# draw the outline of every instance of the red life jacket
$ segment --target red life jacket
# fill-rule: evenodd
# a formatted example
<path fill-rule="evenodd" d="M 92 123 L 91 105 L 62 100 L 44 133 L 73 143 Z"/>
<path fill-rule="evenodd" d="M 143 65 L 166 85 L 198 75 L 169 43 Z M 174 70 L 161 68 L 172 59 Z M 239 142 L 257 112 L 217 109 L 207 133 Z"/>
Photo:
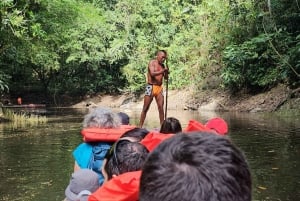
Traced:
<path fill-rule="evenodd" d="M 146 137 L 139 142 L 144 145 L 150 152 L 154 150 L 158 145 L 159 144 L 166 139 L 167 139 L 175 135 L 176 134 L 165 134 L 153 131 L 151 131 L 145 136 Z"/>
<path fill-rule="evenodd" d="M 185 130 L 184 130 L 185 132 L 200 131 L 210 131 L 212 130 L 206 127 L 206 126 L 201 123 L 197 121 L 192 119 L 193 120 L 189 120 L 189 122 Z"/>
<path fill-rule="evenodd" d="M 138 201 L 139 187 L 140 183 L 141 171 L 136 171 L 132 172 L 129 172 L 119 175 L 104 183 L 97 191 L 93 193 L 88 197 L 88 201 Z"/>
<path fill-rule="evenodd" d="M 226 135 L 228 131 L 228 126 L 225 120 L 221 118 L 217 117 L 215 118 L 213 118 L 208 121 L 205 125 L 208 129 L 209 128 L 214 130 L 218 133 L 216 134 L 225 135 Z"/>
<path fill-rule="evenodd" d="M 86 142 L 94 142 L 98 141 L 109 142 L 113 142 L 117 141 L 120 137 L 122 135 L 127 131 L 132 130 L 130 129 L 136 128 L 136 126 L 130 125 L 122 125 L 118 128 L 105 129 L 101 128 L 85 128 L 81 130 L 81 134 L 83 135 L 83 140 Z"/>
<path fill-rule="evenodd" d="M 199 122 L 195 120 L 190 120 L 189 123 L 184 131 L 188 134 L 189 132 L 198 131 L 205 131 L 215 133 L 221 135 L 225 135 L 227 132 L 227 125 L 225 121 L 223 119 L 219 118 L 215 118 L 210 120 L 204 125 Z M 166 134 L 160 133 L 156 131 L 151 131 L 146 135 L 144 139 L 142 139 L 140 143 L 144 145 L 150 152 L 154 150 L 161 142 L 177 134 Z"/>
<path fill-rule="evenodd" d="M 200 131 L 204 131 L 213 132 L 220 135 L 226 135 L 228 131 L 228 127 L 226 122 L 222 118 L 216 117 L 218 118 L 213 118 L 211 119 L 204 125 L 201 123 L 195 120 L 190 120 L 185 130 L 184 130 L 185 132 Z"/>
<path fill-rule="evenodd" d="M 81 133 L 83 136 L 83 140 L 86 142 L 95 142 L 99 141 L 106 142 L 114 142 L 118 140 L 125 132 L 134 128 L 136 128 L 136 126 L 126 125 L 121 125 L 121 127 L 119 128 L 108 129 L 94 128 L 86 128 L 81 131 Z M 174 135 L 175 134 L 163 134 L 156 131 L 150 131 L 140 143 L 144 145 L 150 151 L 151 151 L 161 142 L 165 139 L 166 139 Z"/>

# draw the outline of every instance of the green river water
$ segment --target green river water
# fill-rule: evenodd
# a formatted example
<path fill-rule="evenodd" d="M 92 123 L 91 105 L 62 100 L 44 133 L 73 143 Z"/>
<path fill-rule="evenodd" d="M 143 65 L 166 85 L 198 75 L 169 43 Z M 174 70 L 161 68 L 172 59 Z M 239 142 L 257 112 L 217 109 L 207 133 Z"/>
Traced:
<path fill-rule="evenodd" d="M 11 123 L 0 123 L 0 201 L 60 201 L 64 199 L 64 190 L 68 183 L 73 167 L 72 151 L 82 140 L 80 133 L 81 125 L 84 115 L 88 112 L 87 109 L 78 110 L 66 109 L 48 109 L 46 114 L 48 119 L 48 123 L 37 125 L 27 125 L 17 126 Z M 205 123 L 208 119 L 218 116 L 223 118 L 227 121 L 229 128 L 229 135 L 233 142 L 245 153 L 251 168 L 253 183 L 253 200 L 266 201 L 296 201 L 300 199 L 300 114 L 296 113 L 287 114 L 265 113 L 203 113 L 187 111 L 168 111 L 168 116 L 177 117 L 185 128 L 189 119 L 195 119 Z M 158 115 L 156 111 L 148 114 L 145 126 L 149 129 L 154 129 L 158 127 Z M 138 124 L 139 111 L 127 113 L 131 116 L 131 124 Z"/>

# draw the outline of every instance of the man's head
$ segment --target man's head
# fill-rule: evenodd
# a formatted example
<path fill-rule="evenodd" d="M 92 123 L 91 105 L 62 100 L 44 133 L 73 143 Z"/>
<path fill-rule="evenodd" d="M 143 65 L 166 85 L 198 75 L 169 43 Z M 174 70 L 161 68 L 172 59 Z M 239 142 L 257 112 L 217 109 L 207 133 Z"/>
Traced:
<path fill-rule="evenodd" d="M 132 141 L 132 138 L 127 137 L 129 138 L 122 138 L 117 141 L 111 148 L 107 153 L 102 171 L 104 174 L 105 180 L 110 180 L 115 174 L 115 176 L 128 172 L 141 170 L 141 169 L 145 162 L 149 152 L 145 146 L 135 141 Z M 133 140 L 137 140 L 135 139 L 133 138 Z"/>
<path fill-rule="evenodd" d="M 119 127 L 121 123 L 118 115 L 108 108 L 101 108 L 99 107 L 94 109 L 84 117 L 83 126 L 85 128 L 89 127 L 106 128 L 115 128 Z"/>
<path fill-rule="evenodd" d="M 209 133 L 196 132 L 187 134 L 179 134 L 162 142 L 149 156 L 142 170 L 140 189 L 140 201 L 154 201 L 158 200 L 171 201 L 251 201 L 251 177 L 248 165 L 244 156 L 241 151 L 230 142 L 227 138 Z"/>
<path fill-rule="evenodd" d="M 162 63 L 160 64 L 164 63 L 164 62 L 167 58 L 167 52 L 164 50 L 158 50 L 156 53 L 156 57 L 159 63 Z"/>

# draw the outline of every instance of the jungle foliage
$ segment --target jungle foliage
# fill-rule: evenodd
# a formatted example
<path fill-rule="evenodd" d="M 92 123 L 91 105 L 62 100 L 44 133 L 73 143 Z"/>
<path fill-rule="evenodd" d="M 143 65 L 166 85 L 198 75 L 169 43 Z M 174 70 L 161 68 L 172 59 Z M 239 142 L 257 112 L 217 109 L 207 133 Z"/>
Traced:
<path fill-rule="evenodd" d="M 236 0 L 225 1 L 219 0 L 145 0 L 141 1 L 129 0 L 1 0 L 0 5 L 0 94 L 9 94 L 13 97 L 37 94 L 47 101 L 54 102 L 56 98 L 65 95 L 76 97 L 98 93 L 115 93 L 126 92 L 138 94 L 143 90 L 147 65 L 157 49 L 166 49 L 169 55 L 168 64 L 170 71 L 169 88 L 181 88 L 192 85 L 197 89 L 201 87 L 204 80 L 216 75 L 221 77 L 221 87 L 235 91 L 246 88 L 252 91 L 257 92 L 268 89 L 279 83 L 284 83 L 289 85 L 293 88 L 299 87 L 300 59 L 300 5 L 298 0 L 276 0 L 272 1 Z"/>

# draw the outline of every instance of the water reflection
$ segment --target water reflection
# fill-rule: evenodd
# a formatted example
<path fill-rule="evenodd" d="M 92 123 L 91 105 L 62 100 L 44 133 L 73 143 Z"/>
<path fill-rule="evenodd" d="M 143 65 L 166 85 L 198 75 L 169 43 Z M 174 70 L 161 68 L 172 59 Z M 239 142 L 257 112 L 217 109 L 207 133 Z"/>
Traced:
<path fill-rule="evenodd" d="M 80 134 L 81 123 L 88 110 L 73 110 L 60 108 L 62 109 L 54 109 L 47 112 L 49 118 L 48 123 L 29 127 L 12 128 L 9 123 L 0 124 L 0 166 L 1 170 L 0 175 L 0 200 L 7 201 L 23 200 L 30 201 L 44 201 L 54 200 L 61 201 L 64 197 L 64 190 L 68 183 L 73 167 L 73 159 L 71 155 L 72 150 L 81 142 L 82 138 Z M 181 111 L 169 111 L 167 116 L 173 116 L 179 119 L 185 128 L 189 119 L 194 119 L 204 122 L 213 117 L 219 116 L 225 119 L 228 123 L 230 132 L 229 135 L 233 142 L 239 146 L 244 152 L 249 162 L 252 171 L 253 179 L 253 200 L 299 200 L 300 194 L 299 190 L 300 184 L 300 176 L 299 172 L 300 164 L 299 158 L 300 152 L 300 135 L 299 115 L 256 114 L 240 113 L 212 113 Z M 148 113 L 145 124 L 146 128 L 157 128 L 159 124 L 157 111 Z M 137 124 L 139 117 L 139 111 L 130 111 L 131 123 Z"/>
<path fill-rule="evenodd" d="M 230 126 L 230 138 L 245 152 L 252 170 L 254 183 L 254 197 L 258 200 L 299 200 L 300 195 L 297 189 L 300 187 L 299 183 L 300 175 L 298 169 L 300 164 L 299 157 L 299 151 L 300 137 L 299 133 L 300 129 L 298 122 L 299 122 L 299 116 L 289 115 L 291 116 L 283 116 L 275 114 L 232 114 L 224 116 L 227 119 Z"/>

